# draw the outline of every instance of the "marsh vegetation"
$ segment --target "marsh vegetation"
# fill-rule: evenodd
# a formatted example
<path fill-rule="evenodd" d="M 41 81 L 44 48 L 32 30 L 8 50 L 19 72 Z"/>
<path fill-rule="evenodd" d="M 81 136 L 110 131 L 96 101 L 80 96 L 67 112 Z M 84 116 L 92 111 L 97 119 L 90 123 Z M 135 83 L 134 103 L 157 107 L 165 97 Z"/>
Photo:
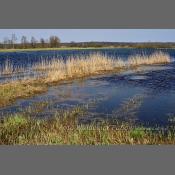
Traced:
<path fill-rule="evenodd" d="M 107 73 L 112 72 L 119 72 L 136 67 L 143 65 L 166 64 L 171 62 L 170 56 L 161 52 L 153 54 L 149 56 L 142 56 L 138 55 L 130 57 L 125 61 L 119 58 L 111 58 L 106 56 L 95 54 L 97 55 L 91 55 L 87 57 L 71 58 L 65 60 L 61 60 L 43 61 L 31 67 L 32 71 L 38 71 L 43 72 L 44 76 L 33 78 L 28 78 L 28 79 L 24 76 L 23 80 L 16 80 L 11 82 L 0 84 L 0 106 L 3 106 L 12 102 L 16 99 L 31 96 L 38 93 L 46 91 L 47 87 L 55 83 L 61 83 L 66 81 L 73 80 L 79 78 L 88 77 L 94 75 L 98 75 Z M 2 69 L 1 74 L 11 73 L 15 73 L 20 70 L 13 68 L 12 72 L 12 65 L 9 64 L 9 62 L 6 62 L 5 69 Z"/>
<path fill-rule="evenodd" d="M 95 54 L 71 56 L 66 59 L 44 59 L 31 65 L 27 71 L 33 72 L 32 76 L 25 76 L 26 67 L 13 65 L 7 60 L 1 68 L 1 76 L 12 76 L 22 73 L 23 76 L 12 79 L 0 83 L 0 112 L 7 109 L 19 99 L 23 99 L 35 96 L 37 94 L 47 93 L 50 88 L 54 86 L 60 86 L 57 91 L 50 90 L 53 94 L 51 100 L 52 104 L 44 103 L 41 97 L 42 105 L 34 104 L 35 108 L 31 108 L 27 111 L 21 106 L 23 112 L 17 112 L 1 116 L 0 128 L 0 144 L 67 144 L 90 145 L 115 144 L 175 144 L 174 136 L 175 132 L 173 124 L 162 128 L 158 126 L 154 127 L 147 127 L 137 123 L 137 117 L 136 113 L 142 105 L 146 98 L 152 98 L 151 95 L 155 93 L 154 89 L 161 90 L 162 84 L 159 87 L 154 85 L 155 82 L 157 85 L 164 80 L 151 78 L 147 85 L 149 93 L 142 93 L 139 88 L 133 89 L 132 87 L 126 88 L 117 84 L 107 86 L 105 83 L 112 81 L 113 78 L 120 83 L 122 76 L 116 77 L 130 71 L 138 71 L 140 67 L 149 66 L 160 66 L 167 64 L 171 64 L 172 60 L 168 53 L 161 52 L 156 52 L 150 55 L 138 54 L 130 56 L 126 60 L 119 57 L 114 57 L 97 53 Z M 70 82 L 77 80 L 81 81 L 98 76 L 102 79 L 106 76 L 105 81 L 100 81 L 99 87 L 96 81 L 89 80 L 88 86 L 84 88 L 75 87 L 76 91 L 81 88 L 80 94 L 77 95 L 77 98 L 82 98 L 81 93 L 84 93 L 83 100 L 87 102 L 87 94 L 82 90 L 90 91 L 91 95 L 97 102 L 90 102 L 89 104 L 83 104 L 87 107 L 78 106 L 62 110 L 56 100 L 62 100 L 69 99 L 76 103 L 75 98 L 72 98 L 70 91 L 64 89 L 71 87 Z M 90 117 L 92 112 L 98 108 L 96 103 L 105 100 L 98 98 L 98 96 L 106 99 L 109 108 L 116 108 L 107 116 L 111 116 L 102 120 L 94 120 Z M 133 77 L 133 79 L 126 79 L 131 86 L 133 82 L 140 83 L 150 73 L 144 77 L 142 70 L 138 77 Z M 46 113 L 53 117 L 41 118 L 36 117 L 46 109 Z M 98 109 L 102 112 L 98 114 L 98 118 L 103 115 L 102 111 L 104 107 L 103 105 Z M 118 106 L 115 106 L 118 99 L 122 100 Z M 141 95 L 135 94 L 135 90 L 141 92 Z M 47 111 L 54 106 L 54 112 Z M 129 97 L 131 88 L 132 98 Z M 165 77 L 170 79 L 169 74 Z M 92 86 L 94 90 L 90 89 L 89 86 Z M 55 95 L 59 99 L 54 99 Z M 108 98 L 111 94 L 111 100 Z M 124 102 L 121 96 L 124 96 Z M 71 92 L 75 95 L 75 91 Z M 14 106 L 15 110 L 18 108 Z"/>
<path fill-rule="evenodd" d="M 51 144 L 70 145 L 101 145 L 124 144 L 175 144 L 175 132 L 174 127 L 164 128 L 144 128 L 143 126 L 137 127 L 131 123 L 127 122 L 118 122 L 115 120 L 105 121 L 100 123 L 82 124 L 79 123 L 79 119 L 83 116 L 86 111 L 81 107 L 77 107 L 70 110 L 57 112 L 53 118 L 45 120 L 38 119 L 27 116 L 22 114 L 18 114 L 5 118 L 0 121 L 0 144 L 13 145 L 21 144 L 30 145 L 47 145 Z"/>

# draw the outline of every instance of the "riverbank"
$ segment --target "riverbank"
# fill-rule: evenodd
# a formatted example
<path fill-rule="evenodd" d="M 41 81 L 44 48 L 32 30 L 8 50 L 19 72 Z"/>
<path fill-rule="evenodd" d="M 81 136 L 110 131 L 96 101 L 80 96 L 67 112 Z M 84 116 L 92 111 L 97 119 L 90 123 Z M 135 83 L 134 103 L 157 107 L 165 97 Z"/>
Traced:
<path fill-rule="evenodd" d="M 110 49 L 128 49 L 126 48 L 131 49 L 149 49 L 149 47 L 134 47 L 126 46 L 118 47 L 113 46 L 109 47 L 68 47 L 52 48 L 35 48 L 19 49 L 0 49 L 0 53 L 3 52 L 28 52 L 32 51 L 30 52 L 37 51 L 57 51 L 61 50 L 59 51 L 74 50 L 95 50 Z M 175 49 L 175 47 L 162 47 L 156 48 L 156 47 L 154 48 L 150 47 L 150 49 L 158 49 L 156 50 L 163 49 Z"/>
<path fill-rule="evenodd" d="M 105 121 L 101 123 L 83 124 L 79 124 L 79 118 L 83 117 L 86 111 L 82 107 L 77 107 L 70 110 L 57 112 L 54 117 L 46 120 L 33 118 L 27 115 L 22 114 L 18 114 L 1 119 L 0 124 L 0 144 L 3 145 L 67 145 L 103 145 L 126 144 L 162 144 L 175 144 L 175 131 L 173 127 L 167 128 L 145 128 L 141 126 L 136 126 L 132 123 L 112 121 Z"/>
<path fill-rule="evenodd" d="M 0 49 L 0 52 L 24 52 L 28 51 L 26 52 L 31 51 L 54 51 L 54 50 L 56 51 L 59 50 L 57 51 L 62 50 L 88 50 L 95 49 L 93 50 L 98 49 L 112 49 L 116 47 L 98 47 L 100 48 L 96 47 L 61 47 L 59 48 L 36 48 L 20 49 Z"/>

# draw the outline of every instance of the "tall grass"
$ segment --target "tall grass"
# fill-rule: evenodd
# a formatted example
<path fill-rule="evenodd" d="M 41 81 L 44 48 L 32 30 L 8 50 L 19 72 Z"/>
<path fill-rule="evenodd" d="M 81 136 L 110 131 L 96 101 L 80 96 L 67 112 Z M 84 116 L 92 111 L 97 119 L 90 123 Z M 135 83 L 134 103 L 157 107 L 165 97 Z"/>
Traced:
<path fill-rule="evenodd" d="M 84 111 L 78 107 L 71 110 L 57 113 L 54 118 L 44 120 L 33 118 L 19 114 L 5 118 L 0 120 L 0 144 L 11 145 L 20 144 L 31 145 L 48 145 L 59 144 L 74 145 L 72 144 L 81 145 L 100 145 L 123 144 L 175 144 L 175 131 L 173 128 L 168 130 L 160 130 L 158 127 L 156 131 L 155 129 L 141 127 L 136 127 L 129 123 L 124 122 L 122 123 L 116 121 L 112 124 L 108 121 L 97 124 L 93 123 L 87 125 L 79 124 L 79 117 L 83 117 Z"/>
<path fill-rule="evenodd" d="M 26 69 L 22 66 L 14 66 L 11 61 L 7 59 L 1 66 L 0 69 L 0 75 L 9 75 L 15 73 L 24 72 L 25 70 Z"/>
<path fill-rule="evenodd" d="M 106 56 L 99 54 L 92 54 L 88 56 L 70 57 L 66 60 L 60 59 L 51 59 L 53 60 L 44 59 L 32 66 L 32 70 L 36 70 L 44 72 L 47 76 L 47 81 L 50 81 L 48 82 L 63 80 L 71 78 L 75 78 L 92 75 L 97 74 L 99 74 L 106 71 L 114 71 L 120 69 L 126 68 L 130 68 L 134 66 L 144 65 L 159 64 L 169 63 L 171 61 L 170 56 L 162 52 L 157 52 L 149 56 L 143 55 L 130 56 L 127 61 L 125 61 L 120 58 L 114 58 Z M 22 66 L 14 66 L 10 60 L 6 60 L 3 65 L 1 65 L 0 71 L 0 75 L 14 74 L 16 73 L 28 71 Z M 25 75 L 24 78 L 25 80 Z"/>
<path fill-rule="evenodd" d="M 99 74 L 103 73 L 107 71 L 116 71 L 122 69 L 126 69 L 141 65 L 163 64 L 169 63 L 171 60 L 169 55 L 161 52 L 157 52 L 149 56 L 143 55 L 144 56 L 138 55 L 129 57 L 127 61 L 126 59 L 125 61 L 120 58 L 113 58 L 109 57 L 99 54 L 93 54 L 87 57 L 82 56 L 80 57 L 74 58 L 70 58 L 66 60 L 58 60 L 44 61 L 34 66 L 35 71 L 36 70 L 40 70 L 47 71 L 47 75 L 46 80 L 47 82 L 51 82 L 69 79 L 82 77 L 86 76 Z"/>
<path fill-rule="evenodd" d="M 3 65 L 2 64 L 0 71 L 1 69 L 0 74 L 0 75 L 11 74 L 15 71 L 14 70 L 13 66 L 9 60 L 6 60 Z"/>
<path fill-rule="evenodd" d="M 129 67 L 132 66 L 146 65 L 159 64 L 165 64 L 171 62 L 170 56 L 169 55 L 162 52 L 156 52 L 151 55 L 149 56 L 143 56 L 139 55 L 135 56 L 130 56 L 127 62 L 127 63 Z"/>

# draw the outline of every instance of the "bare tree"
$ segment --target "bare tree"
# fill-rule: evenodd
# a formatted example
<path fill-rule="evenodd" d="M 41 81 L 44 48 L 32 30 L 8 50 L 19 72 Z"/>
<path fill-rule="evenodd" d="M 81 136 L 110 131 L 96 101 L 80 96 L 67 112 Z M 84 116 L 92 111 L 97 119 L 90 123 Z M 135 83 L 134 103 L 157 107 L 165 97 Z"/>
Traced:
<path fill-rule="evenodd" d="M 12 34 L 11 40 L 13 49 L 14 49 L 15 44 L 17 40 L 17 38 L 15 34 Z"/>
<path fill-rule="evenodd" d="M 27 37 L 26 36 L 22 36 L 21 40 L 22 48 L 27 48 L 28 40 L 27 42 Z"/>
<path fill-rule="evenodd" d="M 4 43 L 0 42 L 0 48 L 3 49 L 3 44 Z"/>
<path fill-rule="evenodd" d="M 37 40 L 33 37 L 31 37 L 31 46 L 32 48 L 36 48 Z"/>
<path fill-rule="evenodd" d="M 46 43 L 44 39 L 42 38 L 40 39 L 41 47 L 44 48 L 45 47 L 45 43 Z"/>
<path fill-rule="evenodd" d="M 51 48 L 55 47 L 59 47 L 60 45 L 60 39 L 56 36 L 51 36 L 49 40 L 50 40 L 49 44 L 50 42 L 50 47 L 53 47 Z"/>
<path fill-rule="evenodd" d="M 6 37 L 3 39 L 3 48 L 6 49 L 8 48 L 9 39 L 10 38 Z"/>
<path fill-rule="evenodd" d="M 48 48 L 50 47 L 50 43 L 49 39 L 45 39 L 45 47 Z"/>

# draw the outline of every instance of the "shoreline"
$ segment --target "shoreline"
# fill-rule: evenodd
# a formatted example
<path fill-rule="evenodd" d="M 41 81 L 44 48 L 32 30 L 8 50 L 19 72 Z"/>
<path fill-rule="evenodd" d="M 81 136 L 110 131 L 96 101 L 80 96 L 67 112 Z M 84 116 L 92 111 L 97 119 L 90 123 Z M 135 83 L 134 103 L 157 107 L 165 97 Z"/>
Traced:
<path fill-rule="evenodd" d="M 25 52 L 40 51 L 62 51 L 77 50 L 96 50 L 111 49 L 175 49 L 175 47 L 173 48 L 168 47 L 166 48 L 162 47 L 164 48 L 144 47 L 143 48 L 137 47 L 64 47 L 60 48 L 37 48 L 21 49 L 0 49 L 0 53 L 17 52 Z"/>
<path fill-rule="evenodd" d="M 74 50 L 89 50 L 93 49 L 91 50 L 95 49 L 93 50 L 100 49 L 114 49 L 116 48 L 108 47 L 101 47 L 97 48 L 93 47 L 86 47 L 88 48 L 84 47 L 85 48 L 81 47 L 80 48 L 76 47 L 64 47 L 66 48 L 62 47 L 64 48 L 35 48 L 31 49 L 33 48 L 25 49 L 0 49 L 0 53 L 3 52 L 23 52 L 28 51 L 26 52 L 39 51 L 59 51 Z"/>
<path fill-rule="evenodd" d="M 78 107 L 78 106 L 70 110 L 58 111 L 54 117 L 48 120 L 34 118 L 30 112 L 26 114 L 18 113 L 12 116 L 1 119 L 0 126 L 0 145 L 54 145 L 115 145 L 119 145 L 123 144 L 128 145 L 156 145 L 175 144 L 175 132 L 174 127 L 172 128 L 167 127 L 163 128 L 158 127 L 154 128 L 147 127 L 141 126 L 143 125 L 138 126 L 133 123 L 108 120 L 102 123 L 79 124 L 79 118 L 83 117 L 86 111 L 83 107 Z"/>

